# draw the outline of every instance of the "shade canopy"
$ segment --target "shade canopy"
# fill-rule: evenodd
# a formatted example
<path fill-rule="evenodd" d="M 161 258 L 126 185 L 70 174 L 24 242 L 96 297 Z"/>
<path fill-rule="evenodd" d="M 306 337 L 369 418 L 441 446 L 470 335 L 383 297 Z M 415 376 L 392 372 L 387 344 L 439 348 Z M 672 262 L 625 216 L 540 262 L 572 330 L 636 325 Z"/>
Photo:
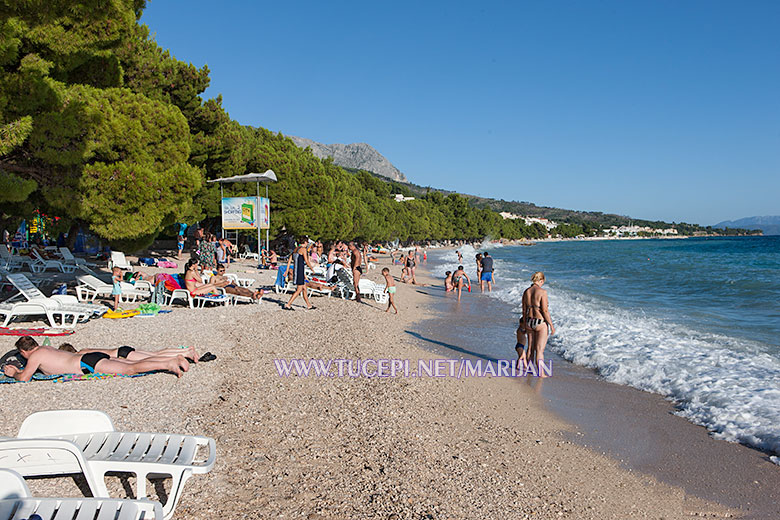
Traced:
<path fill-rule="evenodd" d="M 275 182 L 278 180 L 275 173 L 270 169 L 263 173 L 252 173 L 241 175 L 210 180 L 206 182 L 213 183 L 222 183 L 220 184 L 229 183 L 266 183 Z"/>

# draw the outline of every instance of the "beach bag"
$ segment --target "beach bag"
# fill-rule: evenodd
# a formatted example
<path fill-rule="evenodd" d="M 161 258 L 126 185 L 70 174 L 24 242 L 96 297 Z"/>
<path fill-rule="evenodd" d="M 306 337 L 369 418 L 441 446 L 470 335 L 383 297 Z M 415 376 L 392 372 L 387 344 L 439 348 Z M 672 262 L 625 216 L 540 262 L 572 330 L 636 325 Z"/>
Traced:
<path fill-rule="evenodd" d="M 164 282 L 160 281 L 160 282 L 156 283 L 154 293 L 152 297 L 152 302 L 158 305 L 165 305 Z"/>

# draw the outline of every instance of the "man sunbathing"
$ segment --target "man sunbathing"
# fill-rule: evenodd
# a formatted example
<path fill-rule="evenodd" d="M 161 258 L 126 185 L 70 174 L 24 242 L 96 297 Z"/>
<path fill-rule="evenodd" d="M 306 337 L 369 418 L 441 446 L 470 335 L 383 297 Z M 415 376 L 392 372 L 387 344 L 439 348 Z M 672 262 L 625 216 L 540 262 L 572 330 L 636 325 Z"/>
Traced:
<path fill-rule="evenodd" d="M 220 264 L 217 268 L 217 273 L 210 278 L 209 283 L 214 284 L 215 286 L 224 288 L 226 293 L 247 297 L 251 298 L 255 300 L 262 298 L 264 292 L 262 289 L 253 291 L 253 290 L 243 287 L 238 286 L 225 276 L 226 267 Z"/>
<path fill-rule="evenodd" d="M 85 374 L 98 373 L 125 375 L 134 375 L 150 371 L 163 370 L 172 372 L 179 377 L 190 368 L 184 354 L 190 354 L 193 361 L 197 359 L 194 348 L 184 349 L 169 349 L 154 353 L 135 350 L 131 347 L 121 347 L 117 349 L 85 349 L 75 353 L 57 349 L 51 346 L 39 345 L 31 336 L 24 336 L 17 341 L 15 345 L 21 355 L 28 361 L 23 370 L 11 364 L 4 366 L 4 372 L 7 376 L 22 381 L 29 381 L 35 372 L 39 370 L 46 375 L 81 373 Z"/>

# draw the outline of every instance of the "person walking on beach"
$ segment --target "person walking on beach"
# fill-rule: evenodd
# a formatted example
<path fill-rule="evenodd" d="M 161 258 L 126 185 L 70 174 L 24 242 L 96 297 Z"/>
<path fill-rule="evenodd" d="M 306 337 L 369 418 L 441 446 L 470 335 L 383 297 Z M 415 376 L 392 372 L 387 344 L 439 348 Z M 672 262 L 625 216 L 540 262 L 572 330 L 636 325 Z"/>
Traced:
<path fill-rule="evenodd" d="M 522 298 L 522 313 L 529 344 L 528 357 L 529 362 L 536 362 L 539 377 L 546 377 L 541 369 L 541 365 L 544 360 L 544 351 L 549 336 L 556 332 L 548 308 L 548 294 L 543 288 L 545 281 L 545 275 L 541 272 L 536 272 L 531 276 L 532 285 L 524 291 Z"/>
<path fill-rule="evenodd" d="M 492 284 L 494 281 L 493 272 L 493 260 L 489 253 L 485 252 L 481 262 L 482 271 L 479 279 L 480 281 L 480 288 L 481 292 L 484 292 L 484 283 L 487 282 L 488 291 L 492 293 Z"/>
<path fill-rule="evenodd" d="M 308 311 L 315 308 L 310 304 L 306 290 L 305 267 L 306 266 L 313 270 L 314 268 L 308 254 L 306 244 L 306 238 L 300 240 L 299 244 L 292 255 L 292 260 L 293 278 L 296 289 L 287 304 L 282 307 L 287 310 L 294 310 L 291 306 L 294 300 L 302 293 Z"/>
<path fill-rule="evenodd" d="M 388 294 L 388 306 L 385 312 L 389 312 L 391 306 L 394 310 L 395 314 L 398 314 L 398 310 L 394 302 L 394 299 L 396 291 L 396 287 L 393 279 L 390 273 L 390 269 L 386 267 L 382 269 L 382 275 L 384 276 L 386 283 L 386 291 Z"/>
<path fill-rule="evenodd" d="M 361 253 L 354 242 L 349 242 L 349 249 L 351 253 L 351 259 L 350 263 L 352 271 L 353 279 L 356 295 L 356 301 L 360 303 L 362 301 L 359 290 L 359 283 L 362 273 L 363 275 Z"/>
<path fill-rule="evenodd" d="M 462 265 L 459 265 L 457 270 L 453 273 L 452 278 L 454 287 L 457 291 L 457 298 L 460 302 L 462 289 L 466 286 L 470 292 L 471 287 L 471 282 Z M 468 282 L 467 284 L 463 281 L 465 280 Z"/>

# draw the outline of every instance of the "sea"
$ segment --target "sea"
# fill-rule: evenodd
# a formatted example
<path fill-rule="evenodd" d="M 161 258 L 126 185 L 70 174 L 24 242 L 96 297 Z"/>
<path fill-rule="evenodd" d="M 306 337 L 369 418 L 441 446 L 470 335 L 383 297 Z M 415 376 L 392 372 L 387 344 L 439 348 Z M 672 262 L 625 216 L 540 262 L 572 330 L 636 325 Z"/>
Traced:
<path fill-rule="evenodd" d="M 496 286 L 490 296 L 509 304 L 506 319 L 518 322 L 522 292 L 529 286 L 532 273 L 544 271 L 551 315 L 557 331 L 546 347 L 569 362 L 591 368 L 605 380 L 661 395 L 675 402 L 676 413 L 710 430 L 715 438 L 742 443 L 779 456 L 780 452 L 780 236 L 758 237 L 710 237 L 679 239 L 600 240 L 541 242 L 528 246 L 502 246 L 486 242 L 477 251 L 469 245 L 460 248 L 466 273 L 474 280 L 476 274 L 475 253 L 487 250 L 494 258 Z M 454 270 L 459 262 L 454 250 L 430 254 L 427 268 L 443 279 L 445 270 Z M 484 353 L 493 356 L 497 349 L 484 341 Z"/>

